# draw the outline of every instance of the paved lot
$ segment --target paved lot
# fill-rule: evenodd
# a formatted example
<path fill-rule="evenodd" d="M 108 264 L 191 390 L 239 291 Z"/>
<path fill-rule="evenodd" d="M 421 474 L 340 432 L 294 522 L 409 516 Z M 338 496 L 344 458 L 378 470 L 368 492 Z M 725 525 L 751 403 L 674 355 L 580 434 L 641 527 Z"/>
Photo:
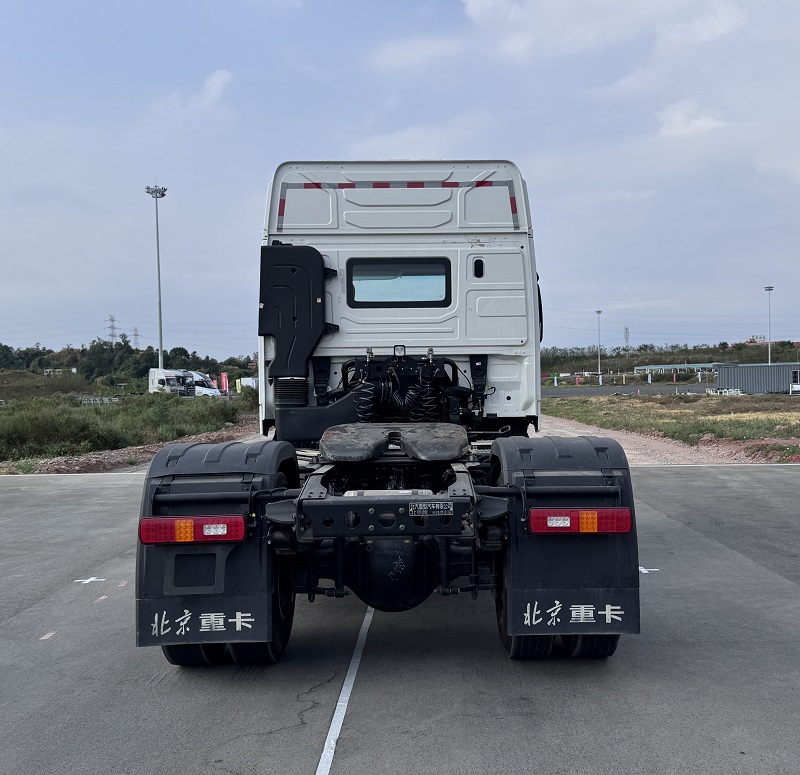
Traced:
<path fill-rule="evenodd" d="M 331 769 L 331 773 L 571 773 L 663 774 L 797 773 L 800 750 L 796 721 L 800 712 L 800 600 L 798 584 L 800 466 L 738 466 L 634 468 L 642 567 L 643 634 L 622 639 L 617 654 L 607 662 L 573 661 L 560 654 L 541 664 L 506 660 L 497 639 L 490 596 L 435 598 L 409 613 L 374 615 Z M 366 608 L 354 598 L 300 603 L 290 649 L 279 666 L 182 670 L 169 665 L 158 650 L 134 648 L 134 537 L 142 474 L 97 474 L 68 476 L 0 477 L 0 563 L 4 585 L 0 612 L 0 773 L 24 775 L 35 773 L 315 773 Z"/>

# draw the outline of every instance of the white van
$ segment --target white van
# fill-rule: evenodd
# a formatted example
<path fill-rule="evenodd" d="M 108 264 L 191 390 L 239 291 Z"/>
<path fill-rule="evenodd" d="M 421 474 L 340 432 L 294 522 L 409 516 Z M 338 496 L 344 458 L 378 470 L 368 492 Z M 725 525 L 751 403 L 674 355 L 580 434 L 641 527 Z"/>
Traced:
<path fill-rule="evenodd" d="M 149 393 L 163 392 L 185 396 L 195 396 L 194 378 L 191 372 L 184 370 L 173 370 L 167 369 L 151 368 L 149 371 Z"/>
<path fill-rule="evenodd" d="M 220 391 L 215 386 L 209 375 L 194 371 L 190 372 L 193 378 L 195 393 L 196 396 L 202 396 L 221 397 L 222 395 Z"/>

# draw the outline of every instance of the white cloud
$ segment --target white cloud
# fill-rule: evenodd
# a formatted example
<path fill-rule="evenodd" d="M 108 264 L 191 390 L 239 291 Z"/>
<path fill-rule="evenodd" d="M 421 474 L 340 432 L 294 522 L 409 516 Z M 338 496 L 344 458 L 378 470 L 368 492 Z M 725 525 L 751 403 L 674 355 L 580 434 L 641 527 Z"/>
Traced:
<path fill-rule="evenodd" d="M 748 14 L 729 0 L 712 0 L 707 10 L 698 16 L 674 21 L 660 21 L 655 28 L 655 40 L 650 58 L 646 64 L 620 79 L 612 85 L 598 91 L 601 95 L 615 97 L 630 97 L 656 91 L 662 84 L 667 83 L 675 72 L 691 67 L 703 46 L 731 35 L 745 28 L 748 21 Z"/>
<path fill-rule="evenodd" d="M 659 25 L 656 50 L 680 48 L 703 45 L 736 32 L 746 26 L 748 15 L 734 3 L 727 0 L 714 0 L 707 12 L 691 20 Z"/>
<path fill-rule="evenodd" d="M 586 51 L 595 51 L 651 33 L 659 22 L 668 21 L 696 3 L 691 0 L 648 0 L 644 2 L 631 2 L 627 0 L 594 0 L 590 3 L 579 0 L 462 0 L 467 17 L 483 31 L 494 34 L 502 51 L 513 58 L 525 58 L 534 54 L 574 54 Z"/>
<path fill-rule="evenodd" d="M 600 97 L 627 99 L 633 97 L 637 97 L 650 92 L 656 91 L 657 87 L 664 82 L 665 74 L 665 67 L 651 63 L 644 67 L 640 68 L 624 76 L 614 83 L 596 90 L 595 93 Z"/>
<path fill-rule="evenodd" d="M 674 103 L 659 112 L 658 116 L 660 123 L 660 135 L 665 138 L 682 137 L 708 132 L 728 126 L 728 124 L 702 112 L 702 108 L 693 100 L 685 99 Z"/>
<path fill-rule="evenodd" d="M 654 132 L 621 137 L 596 147 L 573 148 L 519 155 L 516 159 L 528 179 L 532 197 L 549 206 L 588 207 L 594 203 L 616 208 L 621 214 L 626 208 L 657 201 L 664 207 L 662 195 L 678 181 L 693 181 L 692 186 L 712 180 L 714 172 L 735 168 L 744 172 L 750 163 L 755 128 L 745 124 L 732 124 L 723 132 L 700 133 L 689 142 L 677 142 L 673 137 L 665 138 Z"/>
<path fill-rule="evenodd" d="M 444 158 L 457 158 L 469 151 L 476 139 L 492 129 L 495 120 L 487 113 L 471 113 L 455 116 L 441 123 L 421 124 L 413 125 L 394 132 L 369 136 L 350 144 L 347 151 L 355 158 L 431 159 Z"/>
<path fill-rule="evenodd" d="M 395 91 L 385 94 L 382 100 L 382 104 L 383 108 L 391 110 L 397 108 L 400 104 L 400 99 L 398 93 Z M 0 139 L 2 136 L 0 133 Z"/>
<path fill-rule="evenodd" d="M 467 49 L 467 40 L 454 37 L 417 37 L 400 40 L 390 41 L 378 47 L 371 56 L 372 63 L 376 66 L 388 69 L 398 69 L 421 68 L 439 60 L 448 59 L 461 55 Z"/>
<path fill-rule="evenodd" d="M 202 88 L 197 92 L 184 97 L 178 92 L 160 97 L 153 101 L 147 111 L 151 118 L 161 121 L 171 120 L 177 122 L 199 123 L 210 121 L 231 121 L 235 116 L 235 112 L 224 100 L 225 93 L 233 79 L 233 75 L 229 70 L 220 69 L 212 72 L 205 78 Z"/>
<path fill-rule="evenodd" d="M 341 79 L 335 70 L 321 66 L 315 66 L 301 60 L 290 60 L 286 62 L 286 69 L 288 73 L 295 73 L 303 79 L 314 83 L 321 84 L 327 88 L 339 91 L 346 91 L 346 84 L 343 84 Z"/>

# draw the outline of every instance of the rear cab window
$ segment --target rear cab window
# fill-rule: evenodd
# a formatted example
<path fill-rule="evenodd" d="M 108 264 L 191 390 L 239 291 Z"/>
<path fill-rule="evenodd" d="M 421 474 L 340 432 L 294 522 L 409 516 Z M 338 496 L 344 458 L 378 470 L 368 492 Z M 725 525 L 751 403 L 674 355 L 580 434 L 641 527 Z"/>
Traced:
<path fill-rule="evenodd" d="M 401 307 L 448 307 L 451 303 L 451 271 L 449 259 L 443 257 L 389 259 L 354 258 L 347 261 L 347 303 L 350 308 Z"/>

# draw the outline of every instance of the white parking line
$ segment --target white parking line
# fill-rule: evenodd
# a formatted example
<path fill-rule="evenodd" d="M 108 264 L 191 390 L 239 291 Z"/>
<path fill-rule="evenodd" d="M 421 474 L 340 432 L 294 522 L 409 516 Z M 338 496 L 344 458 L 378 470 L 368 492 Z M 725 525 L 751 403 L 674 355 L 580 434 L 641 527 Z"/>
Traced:
<path fill-rule="evenodd" d="M 374 608 L 368 607 L 359 633 L 356 645 L 344 683 L 342 687 L 320 760 L 315 775 L 328 775 L 333 759 L 337 742 L 342 726 L 367 636 L 374 612 Z"/>
<path fill-rule="evenodd" d="M 44 636 L 40 637 L 40 640 L 47 640 L 49 639 L 57 633 L 57 631 L 53 631 L 45 634 Z"/>

